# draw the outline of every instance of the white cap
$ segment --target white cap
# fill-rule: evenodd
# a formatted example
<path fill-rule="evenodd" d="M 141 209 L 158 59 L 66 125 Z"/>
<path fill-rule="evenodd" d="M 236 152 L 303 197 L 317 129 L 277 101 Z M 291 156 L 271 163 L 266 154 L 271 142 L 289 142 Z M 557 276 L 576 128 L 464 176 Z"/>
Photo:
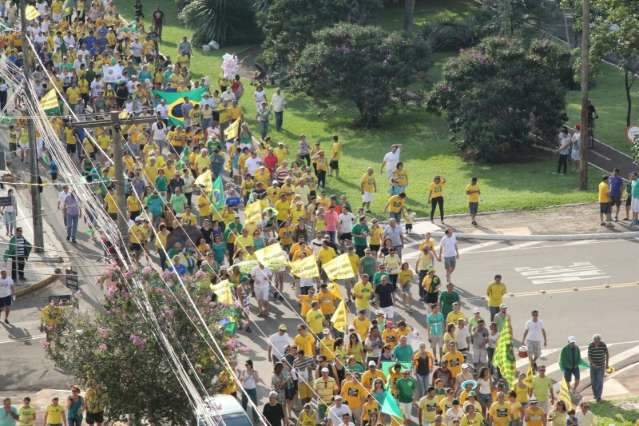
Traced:
<path fill-rule="evenodd" d="M 328 373 L 329 371 L 330 370 L 326 367 L 323 367 L 321 370 L 322 373 L 326 373 L 324 372 Z"/>
<path fill-rule="evenodd" d="M 568 338 L 568 342 L 571 343 L 576 343 L 576 337 L 574 336 L 569 336 Z"/>
<path fill-rule="evenodd" d="M 371 366 L 375 367 L 373 366 L 377 366 L 376 365 L 375 361 L 371 360 L 371 362 L 370 360 L 368 364 L 369 368 Z"/>
<path fill-rule="evenodd" d="M 481 311 L 479 307 L 475 307 L 473 310 L 473 313 L 480 313 Z"/>

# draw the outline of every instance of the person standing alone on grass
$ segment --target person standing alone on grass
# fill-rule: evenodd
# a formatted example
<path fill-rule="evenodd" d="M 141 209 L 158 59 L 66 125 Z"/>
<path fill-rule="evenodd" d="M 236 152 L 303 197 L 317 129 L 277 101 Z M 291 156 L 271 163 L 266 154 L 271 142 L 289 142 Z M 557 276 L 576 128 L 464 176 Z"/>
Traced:
<path fill-rule="evenodd" d="M 558 137 L 559 141 L 559 148 L 555 151 L 559 153 L 559 157 L 557 169 L 557 174 L 562 174 L 562 169 L 564 176 L 567 172 L 567 168 L 568 160 L 570 153 L 572 143 L 572 139 L 567 127 L 565 125 L 561 130 Z M 579 132 L 579 126 L 577 126 L 577 132 Z"/>
<path fill-rule="evenodd" d="M 447 228 L 444 236 L 440 241 L 439 258 L 443 258 L 446 272 L 446 279 L 447 283 L 451 283 L 451 277 L 456 267 L 456 262 L 459 257 L 459 252 L 457 244 L 456 237 L 451 228 Z"/>
<path fill-rule="evenodd" d="M 438 206 L 439 208 L 440 218 L 443 225 L 444 222 L 444 198 L 443 193 L 446 182 L 445 178 L 441 176 L 435 176 L 429 187 L 428 201 L 431 205 L 431 210 L 430 219 L 432 223 L 434 220 L 434 214 Z"/>
<path fill-rule="evenodd" d="M 341 155 L 343 147 L 337 135 L 334 135 L 332 138 L 333 141 L 331 147 L 331 158 L 329 164 L 330 169 L 329 170 L 329 176 L 333 178 L 333 173 L 335 173 L 335 177 L 339 177 L 339 162 Z"/>
<path fill-rule="evenodd" d="M 471 217 L 471 225 L 477 225 L 476 216 L 478 212 L 478 208 L 480 199 L 480 190 L 477 177 L 472 177 L 470 184 L 467 185 L 465 189 L 468 199 L 469 212 Z"/>
<path fill-rule="evenodd" d="M 598 186 L 598 199 L 600 207 L 600 226 L 606 226 L 606 220 L 609 224 L 611 221 L 610 188 L 608 182 L 608 176 L 604 175 L 601 181 Z"/>
<path fill-rule="evenodd" d="M 276 93 L 272 97 L 271 102 L 271 106 L 274 113 L 275 121 L 275 127 L 277 131 L 281 131 L 283 124 L 283 116 L 286 103 L 285 99 L 281 92 L 281 89 L 277 88 Z"/>
<path fill-rule="evenodd" d="M 622 177 L 618 174 L 620 174 L 620 170 L 616 167 L 613 171 L 612 175 L 608 177 L 608 183 L 610 194 L 610 214 L 612 214 L 612 208 L 615 207 L 615 217 L 614 221 L 617 222 L 619 219 L 619 214 L 621 203 L 622 195 L 624 187 L 624 183 Z"/>

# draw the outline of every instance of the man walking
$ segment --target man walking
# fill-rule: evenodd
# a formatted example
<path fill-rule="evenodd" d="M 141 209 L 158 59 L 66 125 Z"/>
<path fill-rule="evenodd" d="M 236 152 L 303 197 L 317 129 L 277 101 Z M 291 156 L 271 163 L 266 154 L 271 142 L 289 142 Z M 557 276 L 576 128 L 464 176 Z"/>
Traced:
<path fill-rule="evenodd" d="M 9 324 L 8 316 L 9 316 L 11 304 L 15 298 L 16 293 L 13 279 L 7 276 L 6 270 L 2 270 L 0 273 L 0 313 L 3 308 L 5 315 L 4 323 Z"/>
<path fill-rule="evenodd" d="M 260 134 L 262 139 L 265 139 L 268 134 L 269 122 L 270 118 L 271 110 L 268 106 L 267 102 L 262 102 L 262 104 L 258 107 L 257 111 L 256 120 L 258 121 L 260 128 Z"/>
<path fill-rule="evenodd" d="M 395 144 L 391 146 L 391 151 L 385 154 L 380 170 L 380 173 L 383 173 L 386 169 L 387 176 L 390 181 L 392 175 L 395 170 L 397 165 L 400 161 L 401 148 L 401 144 Z"/>
<path fill-rule="evenodd" d="M 571 137 L 568 131 L 567 127 L 564 126 L 560 132 L 559 137 L 559 148 L 555 151 L 559 153 L 559 157 L 557 170 L 557 174 L 562 174 L 562 169 L 564 176 L 567 172 L 568 158 L 569 158 L 572 141 Z"/>
<path fill-rule="evenodd" d="M 63 212 L 65 217 L 66 231 L 66 240 L 71 242 L 76 243 L 76 237 L 78 226 L 79 219 L 81 216 L 81 212 L 79 204 L 77 198 L 74 193 L 71 192 L 65 199 L 64 203 Z"/>
<path fill-rule="evenodd" d="M 561 351 L 559 365 L 563 373 L 564 378 L 567 384 L 570 384 L 573 376 L 575 380 L 573 387 L 573 391 L 575 394 L 580 381 L 580 374 L 579 367 L 582 361 L 581 358 L 580 350 L 576 343 L 576 339 L 573 335 L 568 338 L 568 343 Z"/>
<path fill-rule="evenodd" d="M 609 361 L 609 353 L 606 344 L 602 342 L 600 334 L 595 334 L 592 341 L 588 347 L 588 359 L 590 366 L 590 373 L 593 395 L 596 401 L 600 402 L 602 398 L 605 371 L 607 370 Z"/>
<path fill-rule="evenodd" d="M 447 283 L 451 283 L 451 277 L 456 267 L 456 262 L 459 258 L 459 254 L 456 237 L 451 228 L 447 228 L 440 242 L 439 257 L 441 259 L 443 254 L 444 263 L 446 271 L 446 279 Z"/>
<path fill-rule="evenodd" d="M 615 168 L 611 176 L 609 176 L 608 181 L 610 200 L 610 205 L 611 213 L 612 215 L 612 208 L 615 207 L 615 217 L 614 221 L 617 222 L 619 219 L 619 213 L 624 185 L 623 179 L 620 175 L 620 170 L 617 168 Z"/>
<path fill-rule="evenodd" d="M 546 330 L 545 332 L 543 321 L 539 319 L 539 314 L 537 310 L 533 310 L 531 314 L 532 318 L 526 322 L 524 334 L 522 340 L 526 344 L 528 351 L 528 356 L 530 364 L 534 371 L 536 367 L 536 361 L 541 357 L 541 350 L 542 338 L 544 347 L 547 345 L 547 341 Z"/>
<path fill-rule="evenodd" d="M 286 103 L 285 99 L 281 92 L 281 89 L 277 88 L 276 93 L 272 96 L 271 103 L 272 111 L 274 112 L 275 122 L 275 127 L 277 131 L 281 131 L 283 124 L 283 115 Z"/>
<path fill-rule="evenodd" d="M 18 279 L 25 282 L 24 269 L 32 248 L 31 244 L 24 238 L 22 228 L 16 228 L 16 233 L 9 242 L 9 246 L 4 255 L 5 260 L 11 259 L 12 263 L 11 277 L 15 283 Z"/>
<path fill-rule="evenodd" d="M 487 288 L 487 293 L 488 300 L 487 304 L 490 312 L 490 318 L 492 322 L 496 314 L 499 312 L 500 306 L 503 302 L 503 297 L 506 293 L 507 289 L 505 285 L 502 281 L 502 277 L 499 273 L 494 276 L 494 280 Z"/>

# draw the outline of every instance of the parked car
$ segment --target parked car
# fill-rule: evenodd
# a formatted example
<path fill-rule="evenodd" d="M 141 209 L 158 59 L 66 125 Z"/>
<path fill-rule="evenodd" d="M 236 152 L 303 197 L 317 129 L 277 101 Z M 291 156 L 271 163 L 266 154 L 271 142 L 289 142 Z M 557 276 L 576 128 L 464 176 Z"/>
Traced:
<path fill-rule="evenodd" d="M 197 408 L 196 416 L 197 422 L 196 426 L 208 426 L 206 421 L 207 415 L 215 421 L 226 426 L 252 426 L 253 424 L 238 400 L 234 396 L 223 394 L 217 394 L 206 399 L 203 405 Z"/>

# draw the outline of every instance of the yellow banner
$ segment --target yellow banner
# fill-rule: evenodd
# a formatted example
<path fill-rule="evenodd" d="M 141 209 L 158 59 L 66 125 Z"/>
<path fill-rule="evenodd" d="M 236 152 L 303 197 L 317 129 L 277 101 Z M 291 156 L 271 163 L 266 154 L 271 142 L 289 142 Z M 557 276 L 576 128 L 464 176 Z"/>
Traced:
<path fill-rule="evenodd" d="M 211 290 L 217 295 L 218 301 L 219 303 L 227 305 L 233 305 L 233 286 L 228 280 L 224 280 L 219 283 L 210 286 Z"/>
<path fill-rule="evenodd" d="M 299 278 L 309 279 L 319 277 L 319 272 L 314 254 L 301 259 L 290 263 L 291 273 L 295 276 Z"/>
<path fill-rule="evenodd" d="M 347 326 L 348 320 L 347 312 L 345 302 L 342 300 L 336 310 L 332 316 L 330 321 L 334 328 L 339 331 L 345 331 Z"/>
<path fill-rule="evenodd" d="M 195 185 L 196 185 L 201 188 L 209 195 L 212 189 L 212 174 L 210 170 L 208 170 L 203 173 L 199 175 L 195 181 Z"/>
<path fill-rule="evenodd" d="M 345 253 L 324 264 L 323 268 L 330 280 L 354 278 L 355 276 L 353 272 L 352 266 L 347 254 Z"/>
<path fill-rule="evenodd" d="M 39 103 L 41 108 L 45 111 L 51 110 L 59 108 L 58 100 L 56 92 L 54 89 L 52 89 L 48 92 L 41 98 Z"/>
<path fill-rule="evenodd" d="M 328 283 L 327 288 L 337 299 L 342 300 L 343 300 L 343 297 L 339 287 L 337 283 L 333 282 L 329 282 L 331 283 Z"/>
<path fill-rule="evenodd" d="M 239 118 L 229 125 L 224 131 L 225 139 L 228 140 L 232 140 L 238 138 L 239 134 L 240 126 L 241 119 Z"/>
<path fill-rule="evenodd" d="M 262 216 L 262 211 L 263 207 L 261 201 L 256 201 L 247 205 L 244 211 L 245 215 L 245 223 L 253 223 L 257 224 L 261 222 Z"/>
<path fill-rule="evenodd" d="M 27 5 L 25 10 L 25 14 L 26 20 L 30 21 L 34 20 L 40 16 L 39 12 L 35 7 L 31 5 Z"/>
<path fill-rule="evenodd" d="M 279 243 L 275 243 L 255 252 L 255 256 L 260 263 L 274 271 L 281 271 L 288 266 L 288 257 L 281 247 Z"/>
<path fill-rule="evenodd" d="M 234 264 L 233 266 L 238 266 L 241 273 L 250 273 L 257 265 L 258 267 L 258 262 L 255 260 L 246 260 Z"/>

